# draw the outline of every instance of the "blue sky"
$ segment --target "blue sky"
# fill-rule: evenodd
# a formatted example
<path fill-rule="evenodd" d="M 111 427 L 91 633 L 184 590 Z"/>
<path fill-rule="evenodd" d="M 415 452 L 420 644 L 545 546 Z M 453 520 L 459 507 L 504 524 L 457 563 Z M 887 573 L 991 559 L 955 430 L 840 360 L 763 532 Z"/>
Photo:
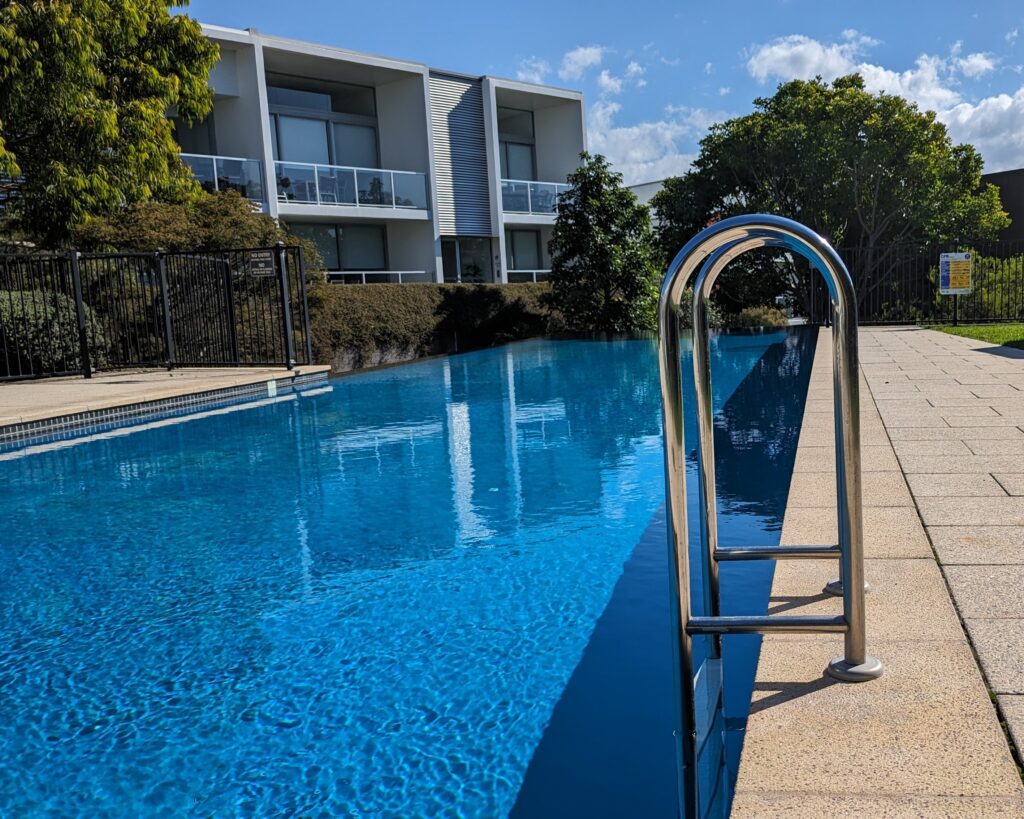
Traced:
<path fill-rule="evenodd" d="M 750 111 L 754 97 L 771 93 L 778 82 L 796 77 L 832 76 L 860 69 L 872 90 L 901 94 L 938 113 L 957 141 L 974 142 L 985 158 L 987 171 L 1024 167 L 1024 4 L 1004 0 L 976 5 L 938 0 L 929 3 L 871 2 L 836 4 L 795 0 L 676 3 L 636 0 L 615 3 L 520 0 L 503 6 L 484 2 L 305 0 L 193 0 L 189 13 L 205 22 L 273 33 L 363 51 L 424 62 L 437 68 L 534 80 L 582 90 L 586 95 L 590 149 L 605 153 L 632 184 L 684 171 L 709 123 Z"/>

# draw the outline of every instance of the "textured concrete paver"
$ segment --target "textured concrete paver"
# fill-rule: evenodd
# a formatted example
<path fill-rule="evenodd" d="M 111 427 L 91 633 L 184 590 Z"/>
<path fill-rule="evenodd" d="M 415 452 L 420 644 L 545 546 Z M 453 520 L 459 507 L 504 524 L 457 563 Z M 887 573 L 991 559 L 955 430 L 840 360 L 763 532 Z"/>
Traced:
<path fill-rule="evenodd" d="M 992 691 L 996 694 L 1011 737 L 1019 752 L 1024 736 L 1024 416 L 1024 352 L 928 330 L 905 328 L 862 331 L 861 336 L 873 355 L 861 367 L 881 409 L 881 414 L 951 592 Z M 928 389 L 939 382 L 914 380 L 917 374 L 941 361 L 942 370 L 953 375 L 962 388 Z M 911 428 L 902 421 L 917 412 L 930 421 L 937 412 L 947 426 Z M 903 375 L 918 388 L 918 395 L 896 391 L 893 383 Z M 934 410 L 921 404 L 922 396 Z"/>
<path fill-rule="evenodd" d="M 764 639 L 733 809 L 737 817 L 812 817 L 866 812 L 885 817 L 991 817 L 1024 815 L 1024 792 L 1004 735 L 921 522 L 899 465 L 904 457 L 971 458 L 973 451 L 946 420 L 956 411 L 929 403 L 934 395 L 962 402 L 978 398 L 935 364 L 972 381 L 969 367 L 950 349 L 933 350 L 933 362 L 906 349 L 896 356 L 870 334 L 862 334 L 862 425 L 866 574 L 873 588 L 867 600 L 869 650 L 886 664 L 883 678 L 859 685 L 839 684 L 821 674 L 826 663 L 843 650 L 841 637 L 820 634 L 770 635 Z M 833 433 L 827 420 L 831 395 L 830 337 L 820 335 L 808 398 L 814 405 L 801 433 L 782 537 L 783 544 L 836 542 Z M 821 594 L 822 583 L 837 572 L 833 561 L 779 561 L 769 604 L 771 614 L 832 614 L 841 612 L 841 601 Z M 931 485 L 913 480 L 938 502 L 959 483 L 971 486 L 978 500 L 1014 501 L 988 469 L 963 474 L 948 470 L 919 476 L 924 480 L 940 475 Z M 962 526 L 940 526 L 947 554 L 972 556 L 983 550 L 1008 558 L 1024 550 L 997 533 L 973 541 Z M 963 429 L 974 440 L 1024 440 L 1020 428 L 1003 426 Z M 872 367 L 886 397 L 875 396 L 887 417 L 902 425 L 888 430 L 876 409 Z M 907 434 L 897 460 L 888 436 L 894 428 Z M 915 379 L 900 371 L 901 361 L 913 366 Z M 971 417 L 996 417 L 986 411 Z M 1024 703 L 1018 710 L 1024 728 Z"/>

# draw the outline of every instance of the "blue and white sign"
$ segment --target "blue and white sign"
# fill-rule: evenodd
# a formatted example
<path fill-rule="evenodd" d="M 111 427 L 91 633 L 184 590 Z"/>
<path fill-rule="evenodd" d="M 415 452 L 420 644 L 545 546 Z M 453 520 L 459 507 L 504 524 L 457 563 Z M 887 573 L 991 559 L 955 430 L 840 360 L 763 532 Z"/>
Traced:
<path fill-rule="evenodd" d="M 940 294 L 945 295 L 966 295 L 972 292 L 973 253 L 967 252 L 960 253 L 940 253 L 939 278 Z"/>

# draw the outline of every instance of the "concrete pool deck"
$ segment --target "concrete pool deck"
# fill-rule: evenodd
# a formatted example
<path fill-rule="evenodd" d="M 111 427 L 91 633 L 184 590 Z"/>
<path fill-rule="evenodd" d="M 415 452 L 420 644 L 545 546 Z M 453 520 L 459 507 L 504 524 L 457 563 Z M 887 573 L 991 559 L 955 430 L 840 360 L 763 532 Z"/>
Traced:
<path fill-rule="evenodd" d="M 22 423 L 152 401 L 290 378 L 299 375 L 328 372 L 330 367 L 319 365 L 303 365 L 291 370 L 281 367 L 211 368 L 195 368 L 125 371 L 98 373 L 88 380 L 79 376 L 12 382 L 0 385 L 0 426 Z"/>
<path fill-rule="evenodd" d="M 991 489 L 976 451 L 950 452 L 970 441 L 1024 441 L 1024 433 L 1014 424 L 995 425 L 996 413 L 955 415 L 963 406 L 981 413 L 973 401 L 1014 401 L 1007 388 L 1024 387 L 1024 361 L 978 352 L 983 344 L 930 331 L 869 329 L 861 332 L 861 393 L 866 574 L 874 588 L 868 598 L 868 648 L 886 667 L 882 679 L 862 684 L 839 684 L 821 674 L 829 660 L 842 653 L 842 640 L 834 635 L 771 635 L 764 639 L 733 809 L 735 817 L 813 816 L 866 810 L 885 817 L 1024 816 L 1024 789 L 996 710 L 958 615 L 978 622 L 992 649 L 992 660 L 982 664 L 1011 674 L 1000 704 L 1008 719 L 1015 709 L 1024 720 L 1024 670 L 1014 676 L 1008 666 L 1021 665 L 1023 643 L 1009 618 L 1024 616 L 1024 498 L 964 495 Z M 801 544 L 836 542 L 830 335 L 823 330 L 817 346 L 781 542 Z M 821 594 L 822 584 L 837 573 L 835 561 L 782 561 L 777 564 L 769 613 L 841 613 L 841 601 Z M 980 531 L 978 525 L 994 520 L 1022 526 L 1017 533 Z M 993 456 L 996 475 L 1012 475 L 1008 456 Z M 991 425 L 957 425 L 958 419 L 988 419 Z M 991 564 L 995 553 L 1005 561 L 994 574 Z M 935 554 L 946 564 L 952 556 L 961 563 L 941 569 Z M 1019 423 L 1024 423 L 1024 391 L 1020 393 Z M 955 607 L 946 586 L 947 578 L 957 598 Z M 1024 457 L 1017 470 L 1024 485 Z"/>

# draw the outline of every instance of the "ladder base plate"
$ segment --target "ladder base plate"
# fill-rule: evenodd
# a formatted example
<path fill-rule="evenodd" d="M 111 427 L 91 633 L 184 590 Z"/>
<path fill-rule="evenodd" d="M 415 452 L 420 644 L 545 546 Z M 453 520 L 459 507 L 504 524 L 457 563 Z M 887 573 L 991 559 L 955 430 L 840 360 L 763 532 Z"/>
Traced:
<path fill-rule="evenodd" d="M 835 679 L 845 682 L 864 682 L 879 678 L 883 673 L 883 665 L 878 659 L 868 655 L 863 663 L 856 665 L 851 665 L 842 657 L 835 658 L 826 669 L 826 673 Z"/>

